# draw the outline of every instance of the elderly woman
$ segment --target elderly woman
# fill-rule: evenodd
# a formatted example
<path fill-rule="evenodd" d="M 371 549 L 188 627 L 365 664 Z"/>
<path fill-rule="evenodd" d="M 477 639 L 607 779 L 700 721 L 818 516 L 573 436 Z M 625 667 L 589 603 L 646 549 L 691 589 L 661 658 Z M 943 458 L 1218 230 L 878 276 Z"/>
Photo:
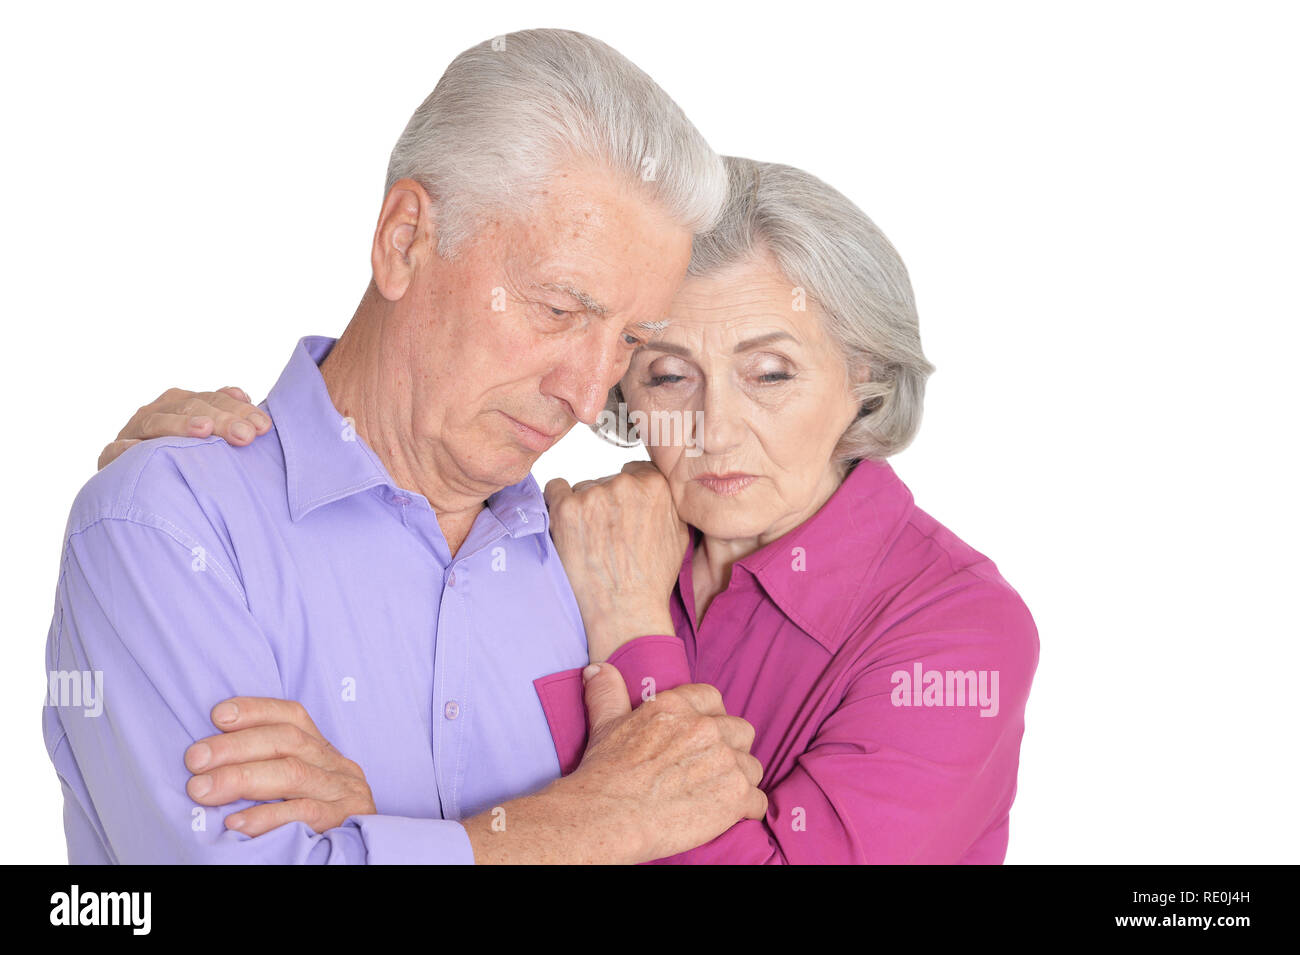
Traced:
<path fill-rule="evenodd" d="M 721 692 L 727 712 L 752 722 L 769 806 L 765 820 L 744 820 L 708 844 L 664 861 L 695 863 L 1001 862 L 1005 856 L 1026 702 L 1038 657 L 1037 629 L 1023 601 L 988 559 L 920 509 L 886 460 L 912 442 L 921 420 L 925 380 L 933 369 L 922 353 L 909 277 L 895 250 L 870 220 L 840 193 L 796 168 L 729 158 L 731 196 L 720 226 L 696 240 L 692 263 L 665 330 L 635 353 L 597 428 L 647 445 L 652 464 L 634 463 L 610 479 L 547 486 L 553 535 L 584 617 L 592 663 L 618 667 L 636 703 L 681 683 L 710 683 Z M 165 434 L 206 434 L 212 427 L 242 444 L 267 425 L 230 390 L 200 405 L 196 431 L 175 396 L 134 419 L 144 423 L 105 449 L 105 459 L 133 440 Z M 574 670 L 537 681 L 564 773 L 576 768 L 587 742 L 582 675 Z"/>

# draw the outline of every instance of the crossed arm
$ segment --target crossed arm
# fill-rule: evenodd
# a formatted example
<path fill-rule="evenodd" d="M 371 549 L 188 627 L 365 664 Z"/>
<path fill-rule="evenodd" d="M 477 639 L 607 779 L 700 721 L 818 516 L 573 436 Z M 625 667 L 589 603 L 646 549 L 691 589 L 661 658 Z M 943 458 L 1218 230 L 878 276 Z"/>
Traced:
<path fill-rule="evenodd" d="M 65 788 L 70 831 L 89 834 L 115 862 L 269 862 L 370 864 L 388 862 L 645 862 L 706 841 L 745 816 L 761 817 L 767 799 L 757 787 L 762 769 L 749 753 L 754 728 L 727 714 L 715 688 L 689 685 L 634 713 L 617 669 L 605 666 L 584 689 L 583 702 L 593 730 L 578 768 L 537 793 L 505 803 L 510 825 L 500 830 L 489 815 L 458 821 L 378 814 L 362 767 L 330 745 L 302 706 L 286 699 L 271 644 L 248 609 L 237 575 L 209 553 L 209 572 L 198 577 L 190 571 L 191 544 L 176 523 L 136 514 L 129 519 L 101 519 L 73 534 L 65 552 L 47 661 L 50 671 L 107 672 L 114 685 L 94 717 L 73 706 L 46 707 L 46 741 Z M 192 433 L 202 436 L 217 427 L 239 440 L 234 412 L 221 412 Z M 187 420 L 183 413 L 142 409 L 139 419 L 169 429 Z M 258 410 L 223 392 L 249 416 Z"/>
<path fill-rule="evenodd" d="M 891 706 L 887 671 L 866 666 L 846 685 L 843 699 L 785 778 L 765 781 L 762 811 L 752 802 L 707 834 L 667 852 L 662 842 L 649 848 L 647 832 L 630 837 L 643 851 L 622 854 L 623 860 L 685 863 L 911 862 L 1001 861 L 995 839 L 981 846 L 999 807 L 1010 804 L 1025 701 L 1037 653 L 1031 624 L 1009 603 L 1003 615 L 987 617 L 974 629 L 965 617 L 914 621 L 919 658 L 931 669 L 970 668 L 970 647 L 983 647 L 990 669 L 1006 665 L 1006 648 L 1022 666 L 1004 685 L 1004 713 L 997 719 L 977 720 L 954 736 L 941 711 L 912 711 L 904 721 Z M 537 685 L 565 774 L 546 799 L 507 805 L 512 819 L 527 820 L 521 845 L 494 842 L 487 819 L 465 823 L 478 861 L 596 861 L 616 847 L 609 842 L 580 848 L 582 835 L 619 830 L 569 814 L 567 796 L 612 818 L 636 801 L 631 790 L 652 780 L 638 773 L 659 751 L 641 735 L 658 729 L 708 736 L 728 727 L 717 690 L 694 683 L 681 642 L 662 621 L 667 605 L 611 593 L 608 614 L 598 601 L 580 602 L 595 661 L 608 660 L 586 686 L 577 670 L 541 679 Z M 351 793 L 348 765 L 330 761 L 305 714 L 293 713 L 304 749 L 318 754 L 320 774 L 304 774 L 300 789 L 265 790 L 328 803 L 333 792 Z M 223 409 L 209 415 L 203 431 L 230 434 L 252 406 L 224 394 Z M 748 752 L 753 733 L 736 726 L 729 734 L 732 761 L 746 767 L 749 787 L 757 786 L 761 771 Z M 679 828 L 694 810 L 688 796 L 661 814 L 643 803 L 638 809 L 658 827 Z M 599 495 L 576 494 L 563 483 L 547 488 L 548 505 L 579 512 Z M 717 723 L 672 724 L 664 713 L 682 705 L 681 692 L 699 717 L 710 713 Z M 707 803 L 742 793 L 694 779 L 684 788 Z M 966 632 L 959 652 L 926 636 L 934 630 Z M 242 779 L 251 760 L 247 751 L 232 746 L 227 765 Z M 306 801 L 300 821 L 318 828 L 334 820 Z M 557 854 L 539 834 L 548 830 L 567 834 L 568 855 Z M 635 470 L 617 479 L 621 494 L 640 494 Z M 607 756 L 597 750 L 616 722 L 618 743 Z M 654 701 L 641 705 L 639 690 L 647 677 L 657 689 Z M 274 826 L 294 810 L 271 809 L 265 819 Z M 617 567 L 580 569 L 588 574 L 619 576 Z M 610 550 L 589 546 L 582 552 L 602 555 Z M 618 705 L 610 720 L 599 707 Z M 213 411 L 205 402 L 193 408 Z"/>
<path fill-rule="evenodd" d="M 190 548 L 167 529 L 134 520 L 101 520 L 74 535 L 65 554 L 48 661 L 49 671 L 103 673 L 111 684 L 96 714 L 72 701 L 45 709 L 47 743 L 67 793 L 72 830 L 94 829 L 109 861 L 131 863 L 641 862 L 708 840 L 747 814 L 761 817 L 766 799 L 755 787 L 762 771 L 749 752 L 753 727 L 724 713 L 716 689 L 686 685 L 653 709 L 633 712 L 616 670 L 607 667 L 587 689 L 593 732 L 579 769 L 540 792 L 505 804 L 511 825 L 498 832 L 486 816 L 458 822 L 377 814 L 361 767 L 332 748 L 299 705 L 285 700 L 279 669 L 267 639 L 243 603 L 233 577 L 219 570 L 219 555 L 208 554 L 208 573 L 190 572 Z"/>

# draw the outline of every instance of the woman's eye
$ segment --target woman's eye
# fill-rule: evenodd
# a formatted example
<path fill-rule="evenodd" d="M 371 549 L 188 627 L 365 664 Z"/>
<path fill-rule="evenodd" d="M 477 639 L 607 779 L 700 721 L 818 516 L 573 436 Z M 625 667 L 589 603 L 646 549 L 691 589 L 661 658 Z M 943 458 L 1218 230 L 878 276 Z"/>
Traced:
<path fill-rule="evenodd" d="M 770 372 L 759 375 L 760 381 L 764 383 L 774 383 L 793 379 L 794 375 L 784 372 Z"/>
<path fill-rule="evenodd" d="M 650 377 L 648 384 L 651 387 L 657 387 L 666 384 L 674 384 L 683 380 L 685 376 L 680 375 L 663 374 Z"/>

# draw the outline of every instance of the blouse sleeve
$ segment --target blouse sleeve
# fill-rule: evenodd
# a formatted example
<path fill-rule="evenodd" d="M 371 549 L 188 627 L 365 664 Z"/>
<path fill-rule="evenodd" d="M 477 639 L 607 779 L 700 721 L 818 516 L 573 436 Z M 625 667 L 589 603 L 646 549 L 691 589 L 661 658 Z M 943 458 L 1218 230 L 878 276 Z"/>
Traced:
<path fill-rule="evenodd" d="M 658 693 L 691 682 L 691 673 L 683 641 L 675 635 L 647 635 L 633 639 L 616 650 L 606 662 L 618 668 L 627 685 L 631 706 L 635 708 Z M 539 678 L 534 684 L 551 731 L 563 776 L 577 768 L 585 752 L 589 729 L 581 674 L 583 668 L 574 668 Z"/>
<path fill-rule="evenodd" d="M 792 771 L 774 786 L 762 783 L 770 802 L 765 820 L 743 820 L 711 842 L 659 862 L 673 864 L 1001 863 L 1006 851 L 1007 815 L 1014 796 L 1025 707 L 1039 652 L 1038 633 L 1030 613 L 1017 594 L 1003 582 L 984 581 L 933 604 L 875 638 L 845 680 L 842 697 Z M 978 705 L 939 705 L 950 691 L 972 694 Z"/>

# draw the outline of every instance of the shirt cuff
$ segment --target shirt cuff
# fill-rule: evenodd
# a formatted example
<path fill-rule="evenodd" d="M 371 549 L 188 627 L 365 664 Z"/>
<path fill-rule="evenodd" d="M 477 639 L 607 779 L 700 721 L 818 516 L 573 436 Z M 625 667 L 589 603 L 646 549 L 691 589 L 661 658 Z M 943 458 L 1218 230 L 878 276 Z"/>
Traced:
<path fill-rule="evenodd" d="M 675 635 L 645 635 L 621 645 L 606 661 L 618 668 L 627 686 L 631 706 L 635 708 L 658 693 L 692 681 L 683 641 Z M 588 726 L 581 674 L 583 668 L 575 668 L 539 678 L 534 683 L 555 744 L 562 775 L 567 775 L 579 766 L 586 747 Z"/>
<path fill-rule="evenodd" d="M 458 821 L 385 815 L 356 815 L 348 817 L 347 823 L 354 823 L 359 829 L 366 848 L 366 865 L 473 865 L 475 861 L 471 844 L 465 827 Z"/>

